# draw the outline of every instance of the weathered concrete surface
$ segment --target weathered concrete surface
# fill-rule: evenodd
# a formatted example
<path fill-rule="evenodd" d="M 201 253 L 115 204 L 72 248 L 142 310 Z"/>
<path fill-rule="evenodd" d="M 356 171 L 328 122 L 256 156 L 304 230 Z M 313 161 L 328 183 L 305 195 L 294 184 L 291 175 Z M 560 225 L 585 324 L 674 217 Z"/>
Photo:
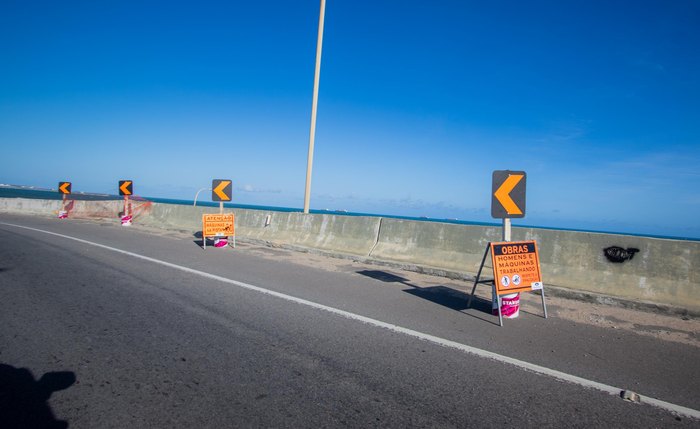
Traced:
<path fill-rule="evenodd" d="M 244 221 L 241 225 L 241 236 L 260 239 L 276 243 L 281 243 L 364 256 L 368 255 L 374 245 L 379 229 L 380 219 L 371 217 L 339 216 L 320 214 L 306 214 L 295 212 L 261 212 L 255 215 L 254 210 L 246 210 L 241 212 Z M 265 227 L 265 219 L 267 215 L 271 216 L 269 225 Z"/>
<path fill-rule="evenodd" d="M 576 289 L 654 302 L 665 303 L 696 310 L 700 308 L 700 242 L 619 235 L 535 229 L 523 229 L 514 234 L 515 239 L 536 239 L 540 248 L 542 271 L 546 282 L 570 288 L 574 285 Z M 640 249 L 638 253 L 631 259 L 621 263 L 610 262 L 605 256 L 603 250 L 611 246 Z"/>
<path fill-rule="evenodd" d="M 234 212 L 237 237 L 261 240 L 277 244 L 287 244 L 355 255 L 367 256 L 375 242 L 379 227 L 380 218 L 323 215 L 286 212 L 265 211 L 241 209 L 226 209 L 225 212 Z M 201 231 L 202 225 L 201 221 L 203 213 L 218 213 L 219 209 L 215 207 L 197 207 L 154 203 L 148 216 L 139 221 L 147 225 L 178 229 L 189 229 L 194 232 Z M 266 222 L 270 215 L 270 223 Z"/>
<path fill-rule="evenodd" d="M 370 256 L 378 259 L 410 263 L 420 263 L 428 266 L 472 273 L 477 273 L 487 245 L 490 241 L 499 241 L 501 234 L 501 229 L 497 227 L 481 226 L 469 226 L 454 224 L 415 221 L 383 218 L 381 224 L 380 235 L 376 245 Z"/>
<path fill-rule="evenodd" d="M 186 231 L 191 231 L 193 234 L 202 229 L 202 215 L 206 213 L 218 213 L 218 208 L 208 207 L 195 207 L 182 205 L 154 203 L 150 208 L 147 214 L 137 221 L 145 225 L 157 227 L 165 229 L 172 229 Z"/>
<path fill-rule="evenodd" d="M 60 200 L 47 200 L 15 198 L 0 198 L 0 212 L 19 213 L 41 215 L 57 215 L 59 211 L 63 208 L 63 202 Z M 97 201 L 67 200 L 66 207 L 70 217 L 79 218 L 113 217 L 117 220 L 119 211 L 123 209 L 123 202 L 114 200 L 112 201 Z"/>
<path fill-rule="evenodd" d="M 10 213 L 18 213 L 44 215 L 48 215 L 61 209 L 62 202 L 58 200 L 42 200 L 34 199 L 12 198 L 0 198 L 0 211 Z"/>
<path fill-rule="evenodd" d="M 669 305 L 690 310 L 695 313 L 700 312 L 700 242 L 617 235 L 515 227 L 512 240 L 537 240 L 543 277 L 545 285 L 645 302 Z M 501 241 L 500 227 L 475 226 L 369 217 L 341 216 L 238 209 L 225 209 L 236 214 L 236 237 L 364 257 L 371 260 L 411 264 L 474 275 L 477 271 L 489 241 Z M 217 207 L 196 207 L 155 203 L 143 207 L 134 221 L 140 224 L 195 233 L 201 230 L 202 213 L 218 213 Z M 0 199 L 0 212 L 53 215 L 62 207 L 59 200 Z M 119 201 L 76 201 L 71 213 L 71 217 L 96 217 L 116 219 L 123 203 Z M 614 263 L 607 260 L 602 250 L 611 246 L 640 249 L 633 258 L 622 263 Z"/>

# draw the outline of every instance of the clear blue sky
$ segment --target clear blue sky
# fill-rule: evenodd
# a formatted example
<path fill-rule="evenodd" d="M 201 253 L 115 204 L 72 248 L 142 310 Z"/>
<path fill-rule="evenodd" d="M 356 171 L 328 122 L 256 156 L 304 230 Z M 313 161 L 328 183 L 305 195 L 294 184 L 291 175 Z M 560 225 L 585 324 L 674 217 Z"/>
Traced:
<path fill-rule="evenodd" d="M 527 171 L 527 216 L 513 224 L 592 229 L 700 238 L 700 1 L 485 1 L 327 0 L 311 207 L 388 214 L 490 221 L 491 171 L 507 169 Z M 233 179 L 235 203 L 301 207 L 303 202 L 319 7 L 319 1 L 56 1 L 3 0 L 0 9 L 0 182 L 56 188 L 58 180 L 72 181 L 74 191 L 117 193 L 117 180 L 133 178 L 137 195 L 189 199 L 214 178 Z"/>

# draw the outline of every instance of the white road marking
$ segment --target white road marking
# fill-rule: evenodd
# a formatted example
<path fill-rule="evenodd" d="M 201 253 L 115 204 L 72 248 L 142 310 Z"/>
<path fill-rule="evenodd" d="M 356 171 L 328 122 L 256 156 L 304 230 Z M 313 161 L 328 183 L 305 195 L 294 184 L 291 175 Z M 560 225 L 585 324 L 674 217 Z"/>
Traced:
<path fill-rule="evenodd" d="M 618 397 L 624 389 L 608 385 L 534 364 L 428 334 L 388 323 L 353 313 L 267 289 L 250 284 L 234 280 L 175 264 L 109 246 L 62 234 L 25 226 L 1 222 L 0 225 L 4 225 L 29 230 L 67 239 L 119 253 L 195 275 L 229 284 L 306 306 L 318 309 L 350 319 L 430 342 L 438 345 L 459 350 L 466 353 L 515 366 L 522 369 L 589 388 L 595 389 Z M 677 414 L 700 419 L 700 411 L 646 396 L 640 395 L 642 404 L 649 404 L 670 411 Z"/>

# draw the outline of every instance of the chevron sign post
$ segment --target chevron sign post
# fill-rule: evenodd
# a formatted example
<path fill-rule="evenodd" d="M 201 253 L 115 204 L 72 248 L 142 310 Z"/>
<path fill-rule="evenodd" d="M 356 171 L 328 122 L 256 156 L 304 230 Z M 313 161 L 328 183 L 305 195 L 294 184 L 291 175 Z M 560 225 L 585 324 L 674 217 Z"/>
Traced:
<path fill-rule="evenodd" d="M 123 214 L 121 217 L 121 226 L 130 226 L 132 222 L 133 218 L 133 214 L 131 208 L 131 204 L 129 198 L 133 193 L 133 180 L 119 180 L 118 186 L 119 194 L 124 197 L 124 209 Z"/>

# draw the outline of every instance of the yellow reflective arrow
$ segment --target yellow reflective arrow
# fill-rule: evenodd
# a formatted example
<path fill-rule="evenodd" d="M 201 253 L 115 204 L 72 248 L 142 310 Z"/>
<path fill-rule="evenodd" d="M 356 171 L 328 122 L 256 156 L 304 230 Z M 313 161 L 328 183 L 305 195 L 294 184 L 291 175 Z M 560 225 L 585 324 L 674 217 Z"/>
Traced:
<path fill-rule="evenodd" d="M 70 192 L 67 188 L 72 184 L 69 182 L 64 182 L 59 188 L 60 191 L 64 194 L 69 194 Z"/>
<path fill-rule="evenodd" d="M 216 193 L 221 200 L 225 200 L 227 201 L 231 199 L 230 196 L 225 193 L 225 189 L 230 183 L 231 185 L 231 181 L 222 180 L 220 183 L 213 191 Z"/>
<path fill-rule="evenodd" d="M 122 190 L 123 195 L 131 195 L 131 193 L 128 188 L 132 183 L 132 181 L 124 181 L 124 182 L 120 187 L 121 192 Z"/>
<path fill-rule="evenodd" d="M 518 207 L 512 199 L 509 194 L 525 175 L 509 175 L 507 179 L 503 183 L 497 190 L 494 195 L 509 215 L 518 215 L 522 214 L 522 210 Z"/>

